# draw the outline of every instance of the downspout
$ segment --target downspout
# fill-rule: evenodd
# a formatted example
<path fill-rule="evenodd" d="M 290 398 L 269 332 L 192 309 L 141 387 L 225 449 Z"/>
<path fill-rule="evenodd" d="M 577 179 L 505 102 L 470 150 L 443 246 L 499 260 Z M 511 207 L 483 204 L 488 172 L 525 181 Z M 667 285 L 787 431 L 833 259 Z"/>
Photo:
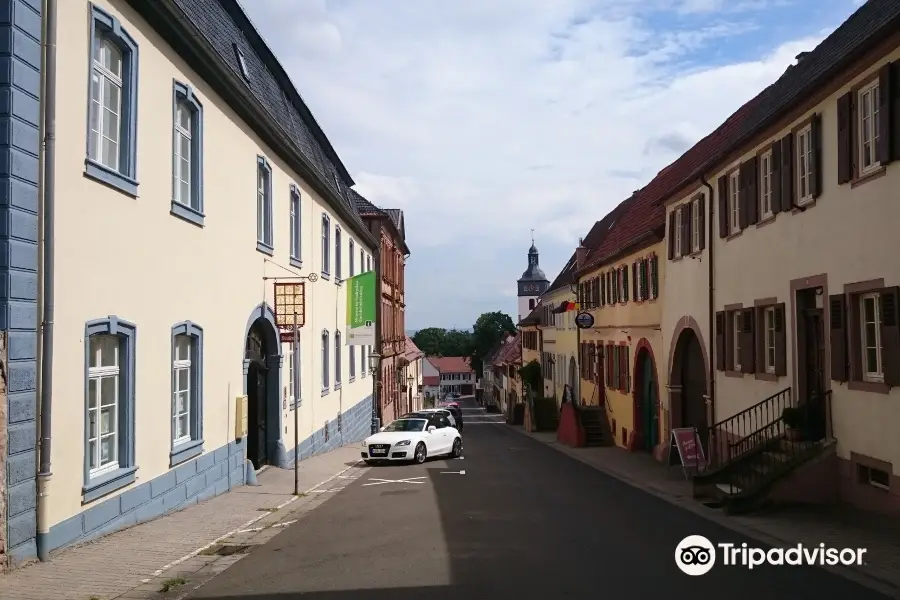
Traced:
<path fill-rule="evenodd" d="M 377 368 L 373 374 L 372 421 L 371 434 L 377 433 L 382 424 L 381 404 L 378 397 L 380 393 L 382 381 L 381 376 L 384 358 L 381 351 L 382 323 L 382 299 L 381 258 L 381 221 L 376 221 L 377 225 L 375 233 L 375 243 L 373 260 L 376 282 L 375 339 L 374 352 L 379 355 Z"/>
<path fill-rule="evenodd" d="M 37 477 L 37 526 L 36 545 L 39 560 L 44 561 L 48 559 L 47 535 L 49 531 L 48 502 L 51 476 L 51 450 L 53 355 L 53 335 L 55 292 L 54 288 L 55 198 L 55 140 L 56 78 L 57 0 L 45 0 L 44 7 L 45 23 L 43 85 L 44 112 L 42 209 L 43 219 L 42 269 L 43 273 L 42 292 L 42 329 L 40 366 L 40 420 L 39 471 Z"/>
<path fill-rule="evenodd" d="M 715 295 L 714 272 L 714 229 L 716 200 L 713 195 L 714 191 L 702 173 L 700 179 L 701 184 L 707 188 L 708 192 L 709 216 L 707 225 L 708 275 L 708 333 L 710 340 L 710 350 L 708 354 L 708 368 L 709 376 L 708 399 L 711 422 L 706 426 L 711 427 L 715 420 L 716 379 L 715 362 L 716 353 L 713 347 L 715 336 Z"/>

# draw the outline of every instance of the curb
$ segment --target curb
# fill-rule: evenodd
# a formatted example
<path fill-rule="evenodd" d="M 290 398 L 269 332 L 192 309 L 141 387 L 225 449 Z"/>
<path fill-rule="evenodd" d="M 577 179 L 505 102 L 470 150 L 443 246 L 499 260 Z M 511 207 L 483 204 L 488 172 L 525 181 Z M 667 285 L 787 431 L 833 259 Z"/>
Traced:
<path fill-rule="evenodd" d="M 687 503 L 683 497 L 676 497 L 653 485 L 631 476 L 595 465 L 576 453 L 570 452 L 568 448 L 556 443 L 547 443 L 521 429 L 509 427 L 509 431 L 514 431 L 529 438 L 542 445 L 553 449 L 592 468 L 632 487 L 646 492 L 663 500 L 672 505 L 677 506 L 733 531 L 774 547 L 782 547 L 796 544 L 797 540 L 789 540 L 775 536 L 752 527 L 737 524 L 723 515 L 711 513 L 709 509 L 702 510 L 691 497 Z M 836 567 L 824 565 L 815 565 L 815 567 L 845 578 L 890 597 L 900 599 L 900 585 L 869 573 L 858 567 Z"/>

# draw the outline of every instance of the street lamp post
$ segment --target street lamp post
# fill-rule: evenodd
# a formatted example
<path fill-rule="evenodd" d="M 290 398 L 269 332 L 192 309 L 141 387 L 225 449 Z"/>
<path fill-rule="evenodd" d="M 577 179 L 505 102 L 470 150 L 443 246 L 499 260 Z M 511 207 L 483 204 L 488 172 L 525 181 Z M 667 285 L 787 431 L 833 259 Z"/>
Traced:
<path fill-rule="evenodd" d="M 372 378 L 372 409 L 371 434 L 379 433 L 380 425 L 378 414 L 377 375 L 380 363 L 381 356 L 377 352 L 372 352 L 369 356 L 369 367 Z"/>
<path fill-rule="evenodd" d="M 407 378 L 408 401 L 411 401 L 412 395 L 412 386 L 416 379 L 410 373 Z M 407 407 L 407 412 L 412 412 L 413 408 L 410 404 Z M 408 403 L 411 404 L 411 402 Z"/>

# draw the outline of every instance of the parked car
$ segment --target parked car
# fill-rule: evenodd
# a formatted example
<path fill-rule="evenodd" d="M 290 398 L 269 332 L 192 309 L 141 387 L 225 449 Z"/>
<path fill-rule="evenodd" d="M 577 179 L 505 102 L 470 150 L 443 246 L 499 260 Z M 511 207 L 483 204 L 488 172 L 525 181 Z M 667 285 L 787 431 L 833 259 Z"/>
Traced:
<path fill-rule="evenodd" d="M 462 411 L 458 406 L 455 408 L 448 406 L 440 406 L 436 408 L 424 409 L 416 412 L 422 413 L 437 412 L 442 412 L 448 416 L 450 421 L 455 428 L 462 432 L 463 428 L 463 422 Z"/>
<path fill-rule="evenodd" d="M 457 429 L 451 425 L 449 417 L 441 412 L 432 412 L 425 415 L 412 414 L 396 420 L 382 428 L 380 432 L 368 437 L 362 443 L 361 456 L 367 464 L 383 461 L 412 461 L 420 465 L 430 456 L 448 455 L 457 459 L 462 453 L 462 438 Z"/>

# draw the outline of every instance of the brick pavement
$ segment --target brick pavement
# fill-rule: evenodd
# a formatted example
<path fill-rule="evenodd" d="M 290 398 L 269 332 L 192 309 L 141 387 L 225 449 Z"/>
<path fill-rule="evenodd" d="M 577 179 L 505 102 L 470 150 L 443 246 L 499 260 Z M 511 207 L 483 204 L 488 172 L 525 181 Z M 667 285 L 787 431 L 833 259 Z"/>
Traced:
<path fill-rule="evenodd" d="M 309 504 L 318 505 L 330 495 L 312 493 L 319 484 L 347 469 L 359 459 L 358 446 L 354 444 L 306 459 L 300 463 L 300 489 L 308 495 L 297 499 L 292 495 L 294 478 L 292 470 L 269 468 L 259 474 L 259 486 L 245 486 L 185 509 L 78 546 L 62 550 L 47 562 L 30 565 L 0 576 L 0 598 L 6 600 L 104 600 L 147 597 L 150 589 L 174 573 L 181 573 L 200 562 L 199 568 L 212 561 L 200 557 L 200 550 L 237 531 L 282 519 L 285 513 Z M 219 570 L 228 564 L 228 559 L 217 563 Z"/>
<path fill-rule="evenodd" d="M 521 426 L 512 428 L 616 478 L 718 523 L 727 528 L 771 546 L 782 547 L 801 543 L 810 547 L 822 543 L 830 547 L 867 548 L 867 564 L 861 567 L 825 567 L 832 571 L 896 598 L 900 598 L 900 525 L 890 518 L 873 515 L 845 507 L 797 507 L 749 515 L 729 516 L 717 509 L 712 509 L 693 499 L 692 489 L 679 466 L 666 467 L 647 454 L 629 452 L 617 447 L 572 448 L 557 442 L 555 432 L 526 432 Z"/>

